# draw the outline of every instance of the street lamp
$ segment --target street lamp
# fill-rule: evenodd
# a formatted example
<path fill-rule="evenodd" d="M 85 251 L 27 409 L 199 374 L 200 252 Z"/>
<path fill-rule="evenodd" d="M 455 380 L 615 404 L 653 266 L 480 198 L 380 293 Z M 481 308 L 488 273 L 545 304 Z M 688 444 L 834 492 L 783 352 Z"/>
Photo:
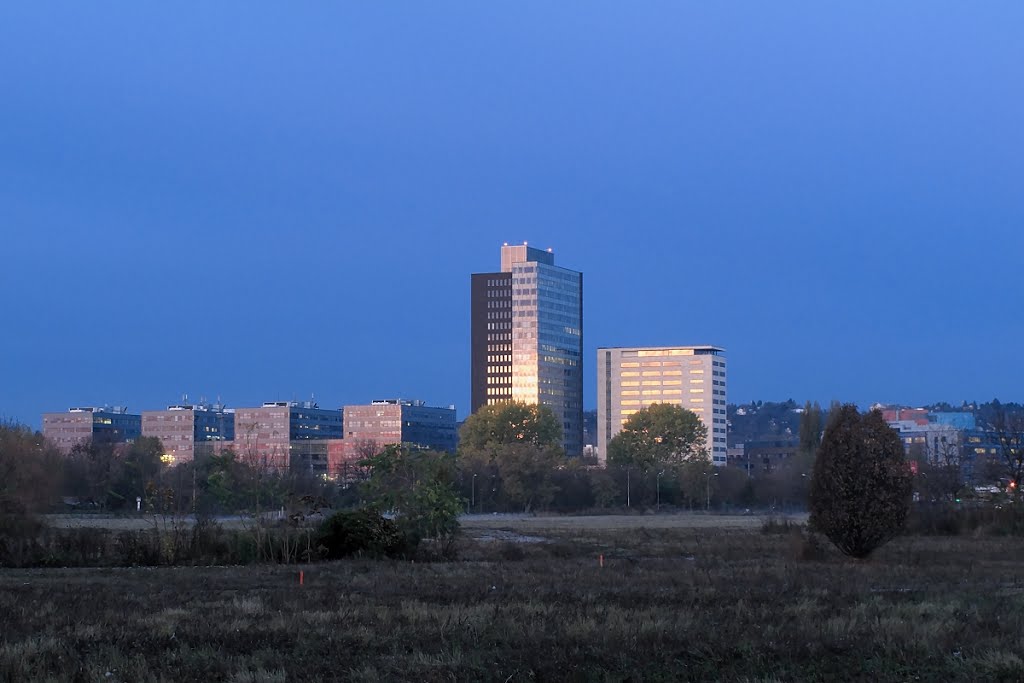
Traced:
<path fill-rule="evenodd" d="M 660 479 L 664 473 L 663 469 L 662 471 L 657 472 L 656 479 L 657 507 L 658 510 L 660 510 Z"/>
<path fill-rule="evenodd" d="M 475 505 L 475 483 L 477 478 L 477 474 L 472 474 L 471 503 L 471 510 Z"/>
<path fill-rule="evenodd" d="M 707 485 L 706 496 L 706 511 L 710 511 L 710 483 L 712 476 L 717 477 L 718 473 L 716 472 L 712 474 L 710 471 L 706 473 L 706 481 Z"/>
<path fill-rule="evenodd" d="M 630 507 L 630 469 L 627 465 L 627 507 Z"/>

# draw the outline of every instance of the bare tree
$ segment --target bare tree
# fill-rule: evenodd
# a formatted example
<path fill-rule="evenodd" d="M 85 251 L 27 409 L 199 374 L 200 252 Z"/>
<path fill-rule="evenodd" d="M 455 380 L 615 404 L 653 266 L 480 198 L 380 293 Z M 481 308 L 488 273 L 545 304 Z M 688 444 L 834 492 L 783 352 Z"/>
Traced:
<path fill-rule="evenodd" d="M 1020 490 L 1021 485 L 1024 480 L 1024 412 L 1017 410 L 1009 410 L 997 402 L 993 407 L 991 419 L 987 432 L 990 440 L 997 450 L 997 455 L 1000 459 L 1004 475 L 1009 480 L 1007 485 L 1014 497 L 1019 500 L 1021 495 Z"/>

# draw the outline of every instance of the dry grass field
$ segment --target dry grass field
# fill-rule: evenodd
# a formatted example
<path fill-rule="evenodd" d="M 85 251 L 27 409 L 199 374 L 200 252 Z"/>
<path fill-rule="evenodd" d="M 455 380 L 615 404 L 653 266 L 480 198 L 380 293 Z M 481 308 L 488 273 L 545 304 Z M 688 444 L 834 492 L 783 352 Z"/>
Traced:
<path fill-rule="evenodd" d="M 184 680 L 265 681 L 623 681 L 727 680 L 746 681 L 922 680 L 931 681 L 1024 680 L 1024 547 L 1015 539 L 984 537 L 904 537 L 895 540 L 866 562 L 850 561 L 829 548 L 817 549 L 798 532 L 763 534 L 758 523 L 732 529 L 709 527 L 683 517 L 469 519 L 456 562 L 350 560 L 301 566 L 281 566 L 139 569 L 41 569 L 0 571 L 0 681 L 161 681 Z M 513 542 L 523 535 L 536 542 Z"/>

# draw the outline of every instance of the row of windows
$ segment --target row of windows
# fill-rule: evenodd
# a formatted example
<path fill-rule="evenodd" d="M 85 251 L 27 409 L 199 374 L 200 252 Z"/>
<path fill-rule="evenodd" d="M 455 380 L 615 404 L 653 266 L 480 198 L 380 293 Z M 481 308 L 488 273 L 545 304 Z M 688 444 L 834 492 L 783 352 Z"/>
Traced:
<path fill-rule="evenodd" d="M 621 377 L 678 377 L 682 375 L 682 371 L 678 370 L 666 370 L 662 371 L 626 371 L 621 373 Z"/>
<path fill-rule="evenodd" d="M 639 350 L 635 353 L 638 357 L 661 356 L 674 356 L 693 355 L 693 349 L 663 349 L 661 350 Z"/>
<path fill-rule="evenodd" d="M 487 301 L 487 308 L 511 308 L 511 300 L 507 299 L 501 299 L 493 301 Z"/>
<path fill-rule="evenodd" d="M 511 387 L 489 387 L 487 390 L 487 396 L 511 396 L 512 392 Z"/>
<path fill-rule="evenodd" d="M 509 283 L 509 278 L 504 278 L 500 279 L 488 279 L 486 287 L 507 287 Z"/>
<path fill-rule="evenodd" d="M 511 319 L 511 311 L 489 311 L 487 314 L 487 319 Z"/>
<path fill-rule="evenodd" d="M 497 323 L 487 323 L 487 330 L 507 330 L 511 329 L 511 322 L 499 322 Z"/>

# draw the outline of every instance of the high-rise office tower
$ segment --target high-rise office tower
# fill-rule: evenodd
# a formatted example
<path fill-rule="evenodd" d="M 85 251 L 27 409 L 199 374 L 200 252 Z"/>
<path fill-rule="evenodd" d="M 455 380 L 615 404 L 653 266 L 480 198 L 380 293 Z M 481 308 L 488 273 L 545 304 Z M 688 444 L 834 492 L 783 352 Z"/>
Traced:
<path fill-rule="evenodd" d="M 710 346 L 599 348 L 597 357 L 598 413 L 598 458 L 602 464 L 606 463 L 608 443 L 619 432 L 629 416 L 654 403 L 671 403 L 695 412 L 707 429 L 707 452 L 715 466 L 724 466 L 727 461 L 726 359 L 722 348 Z"/>
<path fill-rule="evenodd" d="M 471 286 L 471 400 L 473 413 L 483 405 L 511 400 L 550 407 L 563 427 L 563 442 L 567 455 L 578 456 L 582 452 L 583 426 L 582 322 L 583 318 L 582 273 L 556 266 L 553 252 L 530 247 L 525 244 L 501 247 L 501 268 L 499 272 L 473 274 Z"/>

